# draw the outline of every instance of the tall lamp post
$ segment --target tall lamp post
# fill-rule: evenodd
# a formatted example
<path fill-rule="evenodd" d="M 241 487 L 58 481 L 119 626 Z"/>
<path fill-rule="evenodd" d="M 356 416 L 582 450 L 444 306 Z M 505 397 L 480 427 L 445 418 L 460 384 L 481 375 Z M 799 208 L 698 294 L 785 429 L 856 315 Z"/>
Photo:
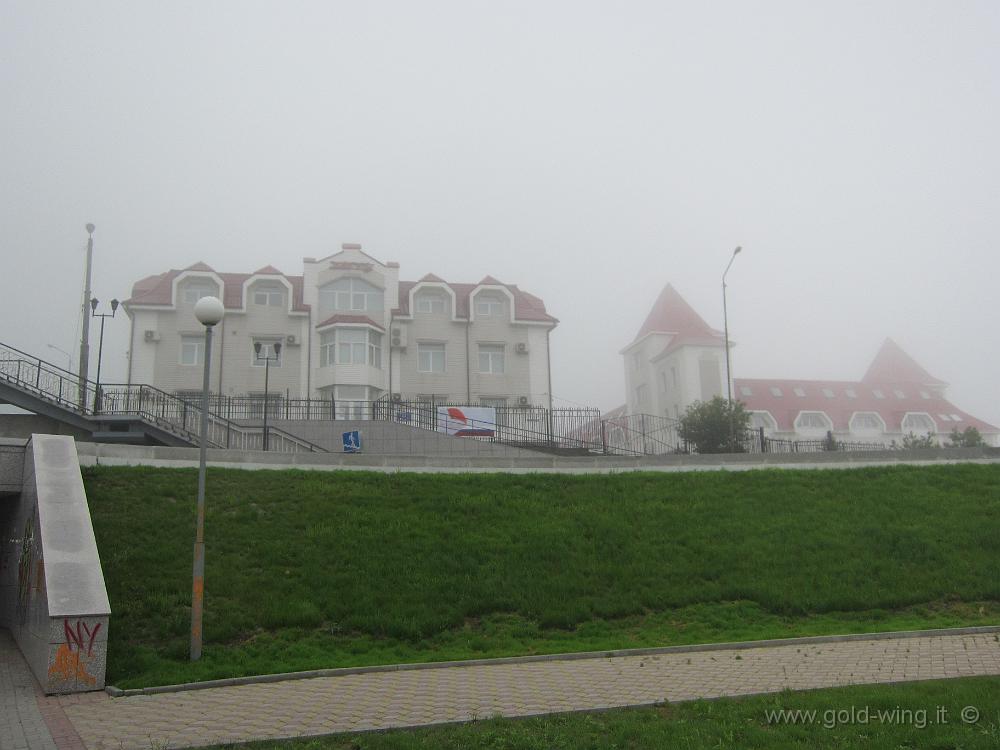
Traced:
<path fill-rule="evenodd" d="M 82 328 L 79 365 L 79 404 L 82 411 L 86 408 L 86 397 L 87 381 L 89 373 L 89 329 L 90 317 L 87 310 L 91 297 L 91 275 L 93 251 L 93 234 L 95 230 L 95 224 L 89 223 L 84 227 L 88 233 L 88 237 L 85 270 L 85 281 L 82 308 Z"/>
<path fill-rule="evenodd" d="M 102 399 L 101 388 L 101 368 L 103 349 L 104 326 L 106 318 L 114 318 L 120 302 L 116 299 L 112 299 L 110 303 L 111 309 L 111 313 L 97 313 L 96 311 L 100 301 L 95 297 L 90 300 L 91 313 L 91 317 L 97 317 L 101 319 L 101 323 L 99 339 L 99 351 L 98 364 L 94 402 L 94 413 L 98 415 L 101 411 L 101 403 Z"/>
<path fill-rule="evenodd" d="M 212 329 L 224 317 L 224 308 L 222 303 L 217 297 L 207 296 L 201 298 L 194 307 L 194 313 L 199 322 L 205 326 L 204 363 L 201 416 L 196 535 L 194 546 L 191 640 L 190 657 L 192 661 L 199 660 L 202 650 L 202 623 L 204 592 L 204 535 L 206 456 L 207 443 Z"/>
<path fill-rule="evenodd" d="M 729 424 L 730 450 L 735 445 L 734 432 L 732 396 L 732 382 L 730 356 L 730 345 L 728 327 L 727 300 L 726 297 L 726 277 L 736 257 L 742 250 L 741 246 L 737 246 L 734 250 L 730 259 L 722 276 L 722 288 L 723 298 L 724 320 L 725 351 L 726 365 L 727 389 L 727 403 L 729 415 Z"/>
<path fill-rule="evenodd" d="M 281 343 L 276 341 L 273 345 L 273 355 L 261 356 L 262 344 L 260 341 L 254 343 L 254 349 L 257 360 L 265 362 L 265 382 L 263 412 L 263 450 L 268 451 L 269 444 L 268 437 L 267 411 L 268 403 L 269 371 L 269 365 L 271 361 L 280 362 Z"/>

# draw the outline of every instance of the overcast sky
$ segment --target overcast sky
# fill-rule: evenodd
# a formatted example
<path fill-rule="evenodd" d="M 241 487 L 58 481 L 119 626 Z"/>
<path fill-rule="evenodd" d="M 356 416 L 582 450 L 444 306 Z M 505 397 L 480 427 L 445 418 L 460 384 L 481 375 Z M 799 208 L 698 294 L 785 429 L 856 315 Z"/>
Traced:
<path fill-rule="evenodd" d="M 299 275 L 303 256 L 323 257 L 354 241 L 378 259 L 399 261 L 403 280 L 433 272 L 449 281 L 474 282 L 489 274 L 541 296 L 561 324 L 552 335 L 555 403 L 613 407 L 625 401 L 621 348 L 630 342 L 663 285 L 670 281 L 712 325 L 722 328 L 721 274 L 736 244 L 745 247 L 728 275 L 735 376 L 859 379 L 884 338 L 892 337 L 933 374 L 951 383 L 949 395 L 956 405 L 1000 426 L 997 287 L 1000 276 L 1000 2 L 978 2 L 440 2 L 56 2 L 0 1 L 0 249 L 3 259 L 0 341 L 66 362 L 46 344 L 77 350 L 86 222 L 96 223 L 93 291 L 100 299 L 127 298 L 135 279 L 202 260 L 220 271 L 249 272 L 268 264 Z M 103 379 L 124 378 L 128 319 L 108 322 Z"/>

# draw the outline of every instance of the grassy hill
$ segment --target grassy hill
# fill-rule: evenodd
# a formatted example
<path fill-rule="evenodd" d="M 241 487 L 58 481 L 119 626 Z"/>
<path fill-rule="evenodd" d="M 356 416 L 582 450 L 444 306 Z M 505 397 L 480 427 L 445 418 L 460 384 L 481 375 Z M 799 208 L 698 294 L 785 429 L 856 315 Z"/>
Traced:
<path fill-rule="evenodd" d="M 309 668 L 951 625 L 997 623 L 1000 612 L 1000 466 L 960 466 L 871 468 L 847 471 L 769 471 L 591 476 L 398 474 L 209 470 L 207 500 L 205 654 L 197 665 L 187 662 L 197 471 L 147 468 L 85 469 L 85 481 L 112 605 L 108 681 L 123 687 Z"/>

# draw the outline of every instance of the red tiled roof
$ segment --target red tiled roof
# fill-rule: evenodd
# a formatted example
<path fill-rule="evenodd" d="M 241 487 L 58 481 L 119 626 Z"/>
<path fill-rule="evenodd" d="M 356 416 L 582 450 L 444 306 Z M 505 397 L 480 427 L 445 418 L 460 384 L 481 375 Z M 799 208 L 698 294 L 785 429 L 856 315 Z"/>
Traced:
<path fill-rule="evenodd" d="M 382 330 L 386 330 L 382 326 L 366 316 L 360 315 L 336 314 L 316 325 L 317 329 L 338 323 L 361 324 L 366 324 Z"/>
<path fill-rule="evenodd" d="M 891 339 L 887 337 L 862 379 L 865 382 L 907 382 L 935 386 L 947 385 L 946 383 L 932 376 L 898 345 Z"/>
<path fill-rule="evenodd" d="M 186 269 L 180 270 L 173 269 L 158 275 L 147 277 L 133 285 L 132 296 L 124 303 L 128 305 L 172 305 L 172 285 L 175 278 L 185 272 L 191 270 L 215 273 L 223 282 L 222 302 L 226 309 L 241 309 L 243 305 L 243 283 L 255 274 L 225 273 L 216 273 L 204 263 L 198 263 Z M 306 311 L 310 308 L 303 301 L 303 276 L 286 276 L 276 271 L 267 271 L 266 275 L 276 274 L 284 277 L 292 285 L 292 311 Z"/>
<path fill-rule="evenodd" d="M 998 428 L 975 418 L 951 404 L 938 391 L 915 382 L 883 381 L 835 381 L 737 378 L 734 382 L 734 398 L 744 403 L 749 411 L 768 411 L 776 421 L 779 431 L 793 431 L 796 418 L 801 411 L 822 411 L 832 420 L 835 431 L 847 431 L 853 412 L 875 412 L 883 419 L 888 432 L 901 432 L 904 415 L 911 412 L 929 414 L 936 424 L 938 433 L 949 433 L 954 427 L 962 430 L 971 425 L 981 432 L 1000 433 Z M 804 397 L 795 394 L 796 387 L 805 393 Z M 777 388 L 782 395 L 773 395 L 771 388 Z M 856 394 L 853 398 L 847 394 L 850 389 Z M 825 395 L 824 388 L 832 393 L 832 397 Z M 958 421 L 951 419 L 951 415 L 960 416 Z M 875 396 L 876 390 L 882 394 L 882 398 Z M 944 420 L 941 415 L 947 415 L 950 420 Z"/>
<path fill-rule="evenodd" d="M 282 272 L 271 265 L 268 265 L 264 267 L 255 271 L 253 275 L 284 275 Z"/>
<path fill-rule="evenodd" d="M 558 323 L 558 319 L 548 314 L 543 301 L 538 297 L 521 290 L 514 284 L 496 284 L 505 287 L 514 297 L 514 316 L 516 321 L 532 321 Z M 468 319 L 471 292 L 483 284 L 458 283 L 444 282 L 434 276 L 434 280 L 445 284 L 454 292 L 456 300 L 456 318 Z M 399 281 L 398 306 L 393 312 L 405 316 L 409 315 L 409 294 L 412 288 L 423 281 L 428 280 L 426 276 L 418 282 L 406 281 Z"/>
<path fill-rule="evenodd" d="M 633 340 L 637 340 L 650 333 L 671 333 L 689 337 L 714 339 L 719 333 L 707 324 L 704 320 L 683 298 L 671 285 L 667 284 L 661 292 Z"/>

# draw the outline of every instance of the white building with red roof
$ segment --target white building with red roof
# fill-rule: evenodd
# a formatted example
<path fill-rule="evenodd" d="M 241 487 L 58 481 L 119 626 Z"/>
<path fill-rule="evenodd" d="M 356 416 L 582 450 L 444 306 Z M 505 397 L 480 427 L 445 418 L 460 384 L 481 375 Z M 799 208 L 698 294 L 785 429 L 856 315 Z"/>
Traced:
<path fill-rule="evenodd" d="M 132 322 L 129 362 L 129 383 L 146 383 L 190 399 L 200 394 L 204 356 L 203 329 L 193 316 L 193 306 L 203 295 L 219 296 L 227 312 L 213 340 L 211 392 L 228 396 L 263 396 L 263 357 L 271 356 L 269 393 L 273 396 L 336 400 L 340 416 L 352 416 L 363 404 L 386 396 L 406 400 L 497 405 L 550 405 L 549 334 L 558 323 L 539 298 L 487 275 L 479 283 L 450 283 L 430 273 L 417 281 L 399 281 L 399 264 L 379 261 L 363 252 L 360 245 L 344 244 L 340 252 L 322 259 L 305 258 L 302 275 L 290 276 L 269 265 L 253 273 L 220 273 L 203 263 L 138 280 L 124 306 Z"/>
<path fill-rule="evenodd" d="M 1000 429 L 955 407 L 946 397 L 947 383 L 931 375 L 892 340 L 887 338 L 860 381 L 733 378 L 733 398 L 742 402 L 751 414 L 753 428 L 763 428 L 767 436 L 788 439 L 821 439 L 831 432 L 837 440 L 888 444 L 901 442 L 905 435 L 931 435 L 942 443 L 953 430 L 977 429 L 989 445 L 1000 445 Z M 644 413 L 679 418 L 691 403 L 726 395 L 724 334 L 708 325 L 670 285 L 665 286 L 632 342 L 623 349 L 627 396 L 626 409 L 631 415 Z"/>

